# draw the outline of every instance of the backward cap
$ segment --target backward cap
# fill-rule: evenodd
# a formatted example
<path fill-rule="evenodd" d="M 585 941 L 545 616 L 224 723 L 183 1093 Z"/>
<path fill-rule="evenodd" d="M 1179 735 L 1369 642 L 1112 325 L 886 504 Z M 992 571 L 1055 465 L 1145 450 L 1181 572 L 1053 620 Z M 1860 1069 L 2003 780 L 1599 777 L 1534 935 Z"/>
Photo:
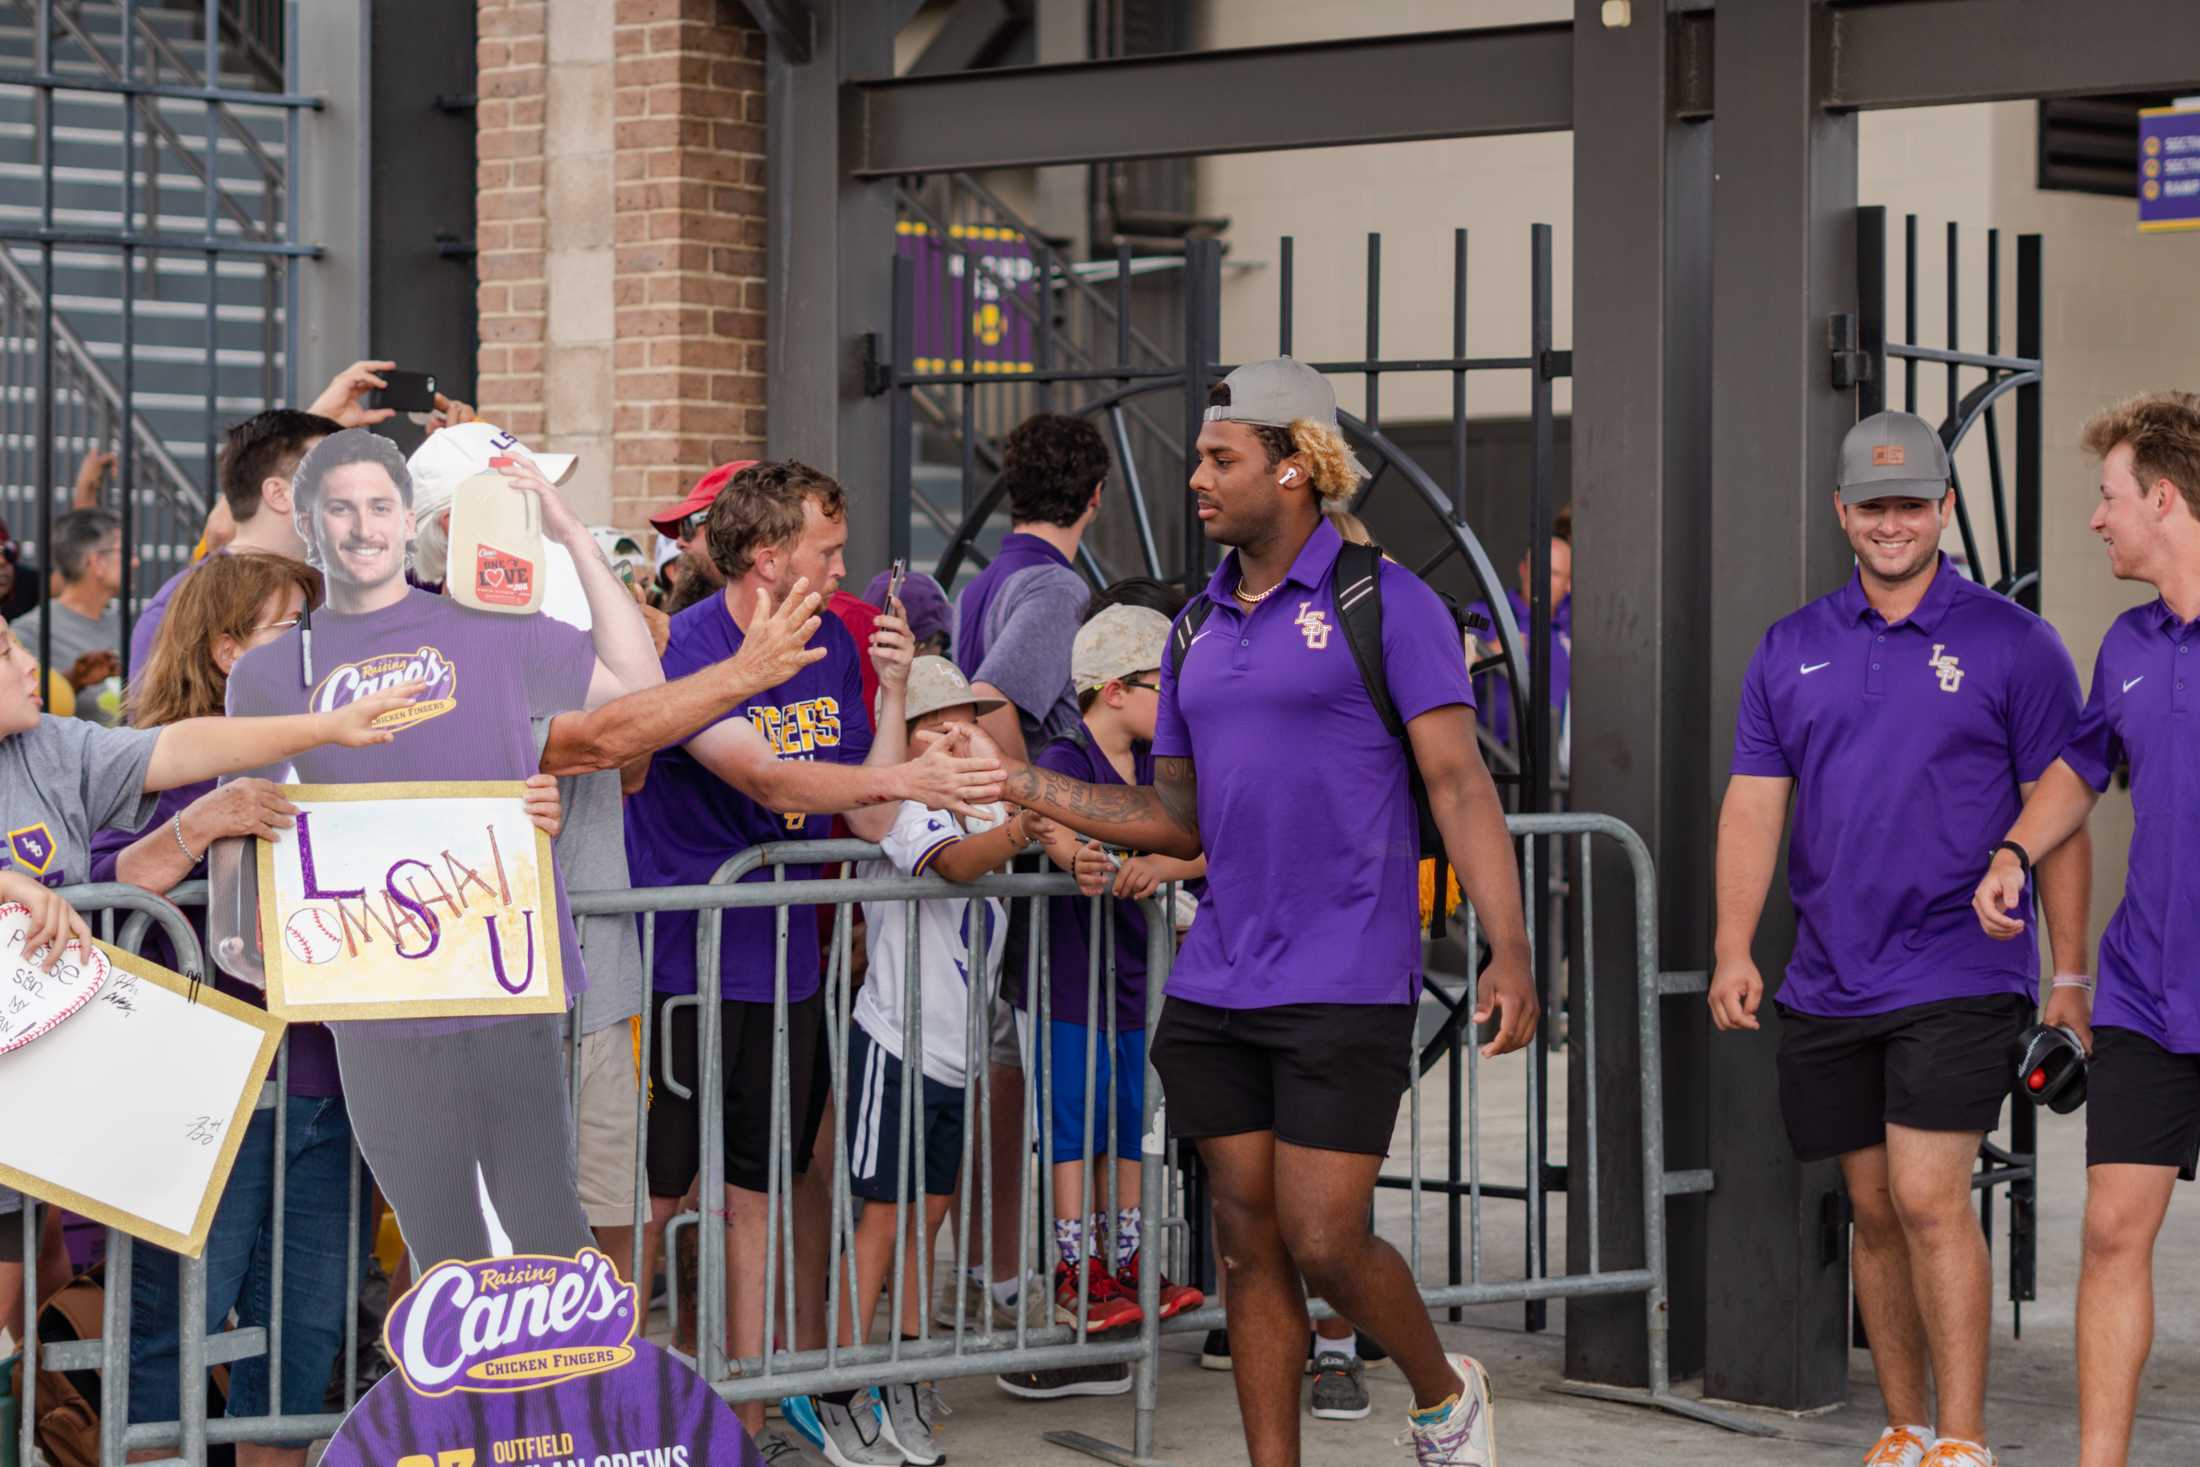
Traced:
<path fill-rule="evenodd" d="M 1884 498 L 1914 498 L 1938 501 L 1947 493 L 1951 476 L 1947 451 L 1937 431 L 1921 418 L 1907 412 L 1884 411 L 1858 422 L 1845 436 L 1841 450 L 1839 488 L 1843 503 L 1856 504 Z"/>
<path fill-rule="evenodd" d="M 1223 380 L 1231 400 L 1226 404 L 1211 404 L 1204 410 L 1204 421 L 1229 421 L 1286 429 L 1303 418 L 1337 431 L 1342 439 L 1334 390 L 1323 374 L 1287 355 L 1241 365 Z M 1366 468 L 1348 451 L 1345 456 L 1350 469 L 1362 480 L 1369 478 Z"/>
<path fill-rule="evenodd" d="M 1079 694 L 1134 674 L 1161 669 L 1171 625 L 1169 618 L 1152 608 L 1120 603 L 1106 608 L 1078 630 L 1072 644 L 1071 682 Z"/>

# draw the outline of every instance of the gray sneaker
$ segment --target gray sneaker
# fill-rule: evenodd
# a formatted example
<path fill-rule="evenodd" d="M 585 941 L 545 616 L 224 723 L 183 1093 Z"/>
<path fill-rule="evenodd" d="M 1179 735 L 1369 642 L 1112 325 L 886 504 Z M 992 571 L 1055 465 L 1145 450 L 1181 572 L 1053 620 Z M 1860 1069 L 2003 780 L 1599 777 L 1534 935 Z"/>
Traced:
<path fill-rule="evenodd" d="M 939 1446 L 933 1434 L 932 1420 L 946 1414 L 946 1408 L 937 1391 L 928 1384 L 904 1384 L 885 1386 L 881 1423 L 883 1440 L 899 1449 L 904 1461 L 915 1467 L 932 1467 L 946 1461 L 946 1454 Z"/>
<path fill-rule="evenodd" d="M 819 1398 L 816 1403 L 820 1424 L 824 1433 L 824 1454 L 837 1467 L 900 1467 L 904 1460 L 900 1452 L 884 1440 L 882 1416 L 873 1393 L 866 1390 L 845 1407 Z"/>
<path fill-rule="evenodd" d="M 769 1467 L 802 1467 L 812 1461 L 795 1442 L 783 1433 L 775 1430 L 768 1430 L 756 1439 L 756 1447 L 762 1461 Z"/>
<path fill-rule="evenodd" d="M 1126 1393 L 1132 1389 L 1131 1369 L 1127 1363 L 1113 1363 L 1045 1370 L 1008 1373 L 997 1376 L 997 1383 L 1004 1392 L 1027 1399 L 1050 1399 L 1074 1396 L 1108 1396 Z"/>
<path fill-rule="evenodd" d="M 989 1287 L 965 1273 L 942 1283 L 935 1296 L 934 1323 L 945 1329 L 955 1328 L 958 1293 L 962 1300 L 964 1327 L 974 1332 L 983 1330 L 989 1316 L 993 1330 L 1013 1332 L 1017 1325 L 1017 1306 L 1001 1304 Z M 1043 1283 L 1035 1278 L 1028 1281 L 1018 1299 L 1029 1328 L 1042 1328 L 1052 1323 L 1052 1310 Z"/>
<path fill-rule="evenodd" d="M 1315 1360 L 1311 1404 L 1313 1417 L 1326 1420 L 1357 1420 L 1366 1418 L 1371 1412 L 1370 1399 L 1364 1382 L 1365 1366 L 1358 1358 L 1326 1351 Z"/>

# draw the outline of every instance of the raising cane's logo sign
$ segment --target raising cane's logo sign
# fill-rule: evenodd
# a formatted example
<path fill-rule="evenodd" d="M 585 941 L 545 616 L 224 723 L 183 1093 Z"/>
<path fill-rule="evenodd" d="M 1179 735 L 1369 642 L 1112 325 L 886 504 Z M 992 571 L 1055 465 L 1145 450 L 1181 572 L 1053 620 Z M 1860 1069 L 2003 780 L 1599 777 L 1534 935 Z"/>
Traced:
<path fill-rule="evenodd" d="M 456 667 L 435 647 L 423 646 L 412 652 L 381 654 L 337 667 L 313 690 L 309 706 L 312 713 L 332 712 L 355 701 L 415 681 L 426 685 L 413 705 L 384 714 L 375 721 L 375 728 L 402 729 L 450 711 L 456 706 Z"/>
<path fill-rule="evenodd" d="M 524 1255 L 468 1262 L 450 1261 L 433 1268 L 390 1310 L 384 1340 L 406 1384 L 417 1394 L 433 1397 L 460 1391 L 495 1393 L 525 1391 L 614 1369 L 633 1359 L 640 1318 L 635 1289 L 620 1279 L 606 1255 L 588 1248 L 576 1258 Z"/>

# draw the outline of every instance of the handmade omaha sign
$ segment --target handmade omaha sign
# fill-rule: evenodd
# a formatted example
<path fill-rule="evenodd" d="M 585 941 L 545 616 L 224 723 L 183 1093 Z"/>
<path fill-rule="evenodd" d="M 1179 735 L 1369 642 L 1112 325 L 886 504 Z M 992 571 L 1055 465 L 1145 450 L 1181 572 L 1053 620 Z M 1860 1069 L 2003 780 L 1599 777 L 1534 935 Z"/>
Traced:
<path fill-rule="evenodd" d="M 328 1467 L 747 1467 L 762 1460 L 730 1408 L 686 1365 L 639 1336 L 642 1314 L 637 1295 L 602 1253 L 589 1248 L 573 1259 L 533 1254 L 442 1264 L 428 1271 L 389 1311 L 383 1339 L 397 1368 L 362 1398 L 334 1435 L 321 1460 Z"/>
<path fill-rule="evenodd" d="M 0 990 L 0 1053 L 10 1052 L 46 1034 L 91 1001 L 108 977 L 111 967 L 102 952 L 71 941 L 51 969 L 43 967 L 44 950 L 31 950 L 34 923 L 29 908 L 18 902 L 0 903 L 0 972 L 6 979 Z"/>
<path fill-rule="evenodd" d="M 283 786 L 299 812 L 294 831 L 259 848 L 261 938 L 270 1012 L 290 1021 L 560 1013 L 565 1009 L 551 840 L 526 818 L 517 781 Z"/>
<path fill-rule="evenodd" d="M 49 1119 L 0 1127 L 0 1182 L 175 1252 L 198 1256 L 283 1031 L 284 1024 L 205 985 L 193 997 L 188 980 L 133 955 L 99 943 L 108 976 L 86 1004 L 35 1042 L 0 1056 L 0 1115 Z M 10 986 L 26 965 L 9 961 Z"/>

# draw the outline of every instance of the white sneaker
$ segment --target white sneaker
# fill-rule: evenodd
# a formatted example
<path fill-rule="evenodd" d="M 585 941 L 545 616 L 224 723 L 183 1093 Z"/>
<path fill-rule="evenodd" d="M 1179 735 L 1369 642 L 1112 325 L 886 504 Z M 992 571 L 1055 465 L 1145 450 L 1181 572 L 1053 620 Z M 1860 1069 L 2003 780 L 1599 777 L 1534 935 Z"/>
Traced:
<path fill-rule="evenodd" d="M 1496 1467 L 1490 1388 L 1487 1373 L 1479 1362 L 1464 1354 L 1446 1355 L 1464 1383 L 1445 1415 L 1431 1422 L 1412 1421 L 1408 1435 L 1415 1450 L 1418 1467 Z"/>
<path fill-rule="evenodd" d="M 1936 1438 L 1930 1428 L 1922 1426 L 1889 1426 L 1863 1461 L 1863 1467 L 1919 1467 Z"/>
<path fill-rule="evenodd" d="M 1959 1439 L 1942 1437 L 1938 1439 L 1922 1458 L 1920 1467 L 1997 1467 L 1992 1452 L 1982 1444 Z"/>
<path fill-rule="evenodd" d="M 875 1395 L 868 1390 L 861 1393 L 846 1407 L 821 1399 L 816 1402 L 819 1420 L 824 1433 L 823 1452 L 834 1467 L 901 1467 L 905 1459 L 900 1451 L 883 1440 L 882 1415 Z"/>
<path fill-rule="evenodd" d="M 1031 1275 L 1014 1305 L 1001 1303 L 988 1286 L 964 1272 L 952 1280 L 943 1280 L 935 1294 L 933 1320 L 936 1325 L 949 1330 L 955 1328 L 957 1297 L 962 1297 L 964 1328 L 974 1332 L 983 1331 L 989 1315 L 993 1331 L 1014 1331 L 1017 1325 L 1017 1306 L 1021 1306 L 1029 1328 L 1042 1328 L 1052 1323 L 1052 1305 L 1043 1280 Z"/>
<path fill-rule="evenodd" d="M 945 1404 L 934 1387 L 927 1384 L 895 1384 L 880 1388 L 884 1399 L 880 1420 L 883 1441 L 899 1450 L 904 1461 L 912 1467 L 934 1467 L 946 1461 L 946 1453 L 941 1449 L 933 1432 L 933 1421 L 946 1413 Z"/>

